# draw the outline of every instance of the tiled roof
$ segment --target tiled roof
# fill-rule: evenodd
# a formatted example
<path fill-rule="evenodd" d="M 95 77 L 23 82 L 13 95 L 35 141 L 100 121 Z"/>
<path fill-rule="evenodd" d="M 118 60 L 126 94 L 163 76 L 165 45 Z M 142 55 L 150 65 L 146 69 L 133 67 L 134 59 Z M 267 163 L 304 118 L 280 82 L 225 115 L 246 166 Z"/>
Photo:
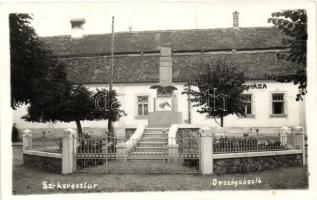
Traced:
<path fill-rule="evenodd" d="M 203 63 L 210 63 L 220 58 L 226 58 L 232 62 L 238 64 L 241 70 L 244 71 L 249 79 L 266 79 L 268 75 L 275 75 L 296 72 L 298 66 L 292 63 L 288 63 L 277 59 L 275 50 L 286 49 L 286 47 L 283 43 L 283 35 L 274 28 L 254 28 L 240 28 L 188 30 L 162 31 L 123 32 L 115 34 L 114 83 L 126 83 L 149 82 L 155 83 L 159 81 L 159 49 L 162 45 L 171 47 L 174 53 L 172 57 L 173 77 L 173 82 L 184 82 L 188 80 L 193 72 L 199 70 Z M 43 37 L 43 41 L 52 49 L 54 54 L 60 57 L 60 60 L 66 64 L 68 79 L 75 83 L 100 83 L 109 81 L 110 67 L 110 46 L 111 34 L 102 34 L 100 35 L 87 35 L 80 39 L 73 39 L 69 36 Z M 234 53 L 232 49 L 238 50 Z"/>
<path fill-rule="evenodd" d="M 220 58 L 224 58 L 233 63 L 238 64 L 241 70 L 244 71 L 248 79 L 267 79 L 267 75 L 276 75 L 285 73 L 286 71 L 289 73 L 296 72 L 297 66 L 291 63 L 287 63 L 277 59 L 275 52 L 257 52 L 255 53 L 235 53 L 207 54 L 203 55 L 199 54 L 183 55 L 173 55 L 172 60 L 173 82 L 186 82 L 194 72 L 199 70 L 203 63 L 211 63 Z M 144 56 L 117 56 L 114 60 L 114 82 L 120 83 L 157 82 L 159 81 L 159 55 L 152 56 L 146 55 Z M 108 57 L 96 56 L 98 57 L 80 57 L 62 58 L 67 67 L 68 79 L 76 83 L 95 83 L 106 82 L 109 80 L 110 68 L 110 58 Z"/>
<path fill-rule="evenodd" d="M 169 46 L 175 51 L 190 51 L 211 50 L 242 49 L 264 49 L 286 47 L 282 42 L 282 35 L 276 28 L 268 27 L 262 27 L 242 28 L 237 29 L 229 28 L 206 29 L 184 30 L 151 31 L 127 32 L 123 32 L 115 33 L 115 45 L 114 52 L 117 53 L 142 52 L 158 52 L 161 46 Z M 94 35 L 87 35 L 79 39 L 73 39 L 69 36 L 62 36 L 46 37 L 42 40 L 53 50 L 56 55 L 63 56 L 76 56 L 89 55 L 110 54 L 111 44 L 111 34 L 96 34 Z"/>

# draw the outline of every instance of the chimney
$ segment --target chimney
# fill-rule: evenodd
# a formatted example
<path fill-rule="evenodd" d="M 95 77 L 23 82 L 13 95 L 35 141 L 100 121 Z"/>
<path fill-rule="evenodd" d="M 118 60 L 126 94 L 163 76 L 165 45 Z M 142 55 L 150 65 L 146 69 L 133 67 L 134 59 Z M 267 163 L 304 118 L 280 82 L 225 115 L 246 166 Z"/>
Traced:
<path fill-rule="evenodd" d="M 172 83 L 172 63 L 171 52 L 171 48 L 169 47 L 161 47 L 160 52 L 159 64 L 160 64 L 159 68 L 159 72 L 160 78 L 159 77 L 160 84 L 164 86 L 169 85 Z"/>
<path fill-rule="evenodd" d="M 239 13 L 240 12 L 237 11 L 233 12 L 233 27 L 234 29 L 238 29 L 239 27 Z"/>
<path fill-rule="evenodd" d="M 78 18 L 76 19 L 72 19 L 70 20 L 71 26 L 71 37 L 74 38 L 81 38 L 83 37 L 84 29 L 85 19 L 83 18 Z"/>
<path fill-rule="evenodd" d="M 129 26 L 129 32 L 132 32 L 132 26 Z"/>

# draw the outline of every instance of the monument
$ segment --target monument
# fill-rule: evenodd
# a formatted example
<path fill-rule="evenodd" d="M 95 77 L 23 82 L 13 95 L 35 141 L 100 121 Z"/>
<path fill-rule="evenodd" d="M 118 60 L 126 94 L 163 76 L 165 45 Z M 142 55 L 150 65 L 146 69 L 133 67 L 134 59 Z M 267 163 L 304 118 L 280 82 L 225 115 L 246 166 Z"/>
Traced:
<path fill-rule="evenodd" d="M 161 47 L 160 51 L 159 70 L 159 83 L 151 87 L 151 89 L 156 89 L 157 93 L 157 96 L 154 101 L 154 112 L 149 112 L 149 116 L 148 127 L 169 127 L 173 124 L 178 124 L 182 123 L 182 113 L 177 111 L 177 95 L 174 94 L 174 91 L 178 89 L 172 85 L 172 67 L 171 48 L 167 47 Z"/>

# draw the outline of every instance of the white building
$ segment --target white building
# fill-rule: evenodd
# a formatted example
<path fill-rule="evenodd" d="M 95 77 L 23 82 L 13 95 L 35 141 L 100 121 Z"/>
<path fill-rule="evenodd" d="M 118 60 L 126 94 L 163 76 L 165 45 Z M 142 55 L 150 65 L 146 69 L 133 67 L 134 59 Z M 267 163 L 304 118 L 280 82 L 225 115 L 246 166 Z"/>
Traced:
<path fill-rule="evenodd" d="M 237 17 L 234 12 L 233 28 L 182 30 L 123 32 L 115 33 L 114 64 L 114 88 L 118 93 L 122 108 L 128 115 L 121 118 L 115 126 L 128 127 L 134 127 L 140 123 L 149 125 L 166 123 L 167 117 L 172 117 L 169 123 L 178 123 L 199 125 L 216 126 L 218 120 L 196 112 L 197 108 L 191 107 L 187 100 L 187 95 L 181 93 L 186 82 L 191 76 L 194 71 L 198 71 L 200 66 L 211 62 L 218 58 L 225 58 L 237 64 L 248 76 L 247 85 L 253 85 L 250 90 L 245 91 L 249 103 L 246 109 L 248 116 L 242 117 L 231 115 L 224 118 L 224 127 L 255 127 L 276 128 L 284 126 L 305 126 L 305 111 L 303 102 L 297 102 L 295 98 L 298 91 L 297 86 L 292 83 L 281 83 L 267 79 L 268 75 L 274 75 L 290 73 L 295 73 L 298 68 L 297 65 L 277 59 L 277 54 L 287 52 L 287 47 L 283 42 L 283 35 L 277 29 L 270 27 L 251 27 L 247 28 L 239 27 Z M 111 34 L 87 35 L 81 34 L 84 22 L 79 19 L 71 21 L 74 35 L 47 37 L 42 39 L 67 67 L 68 79 L 75 84 L 81 83 L 92 89 L 106 87 L 109 81 Z M 153 116 L 155 112 L 160 111 L 156 90 L 149 88 L 163 82 L 167 83 L 171 82 L 177 89 L 169 100 L 172 104 L 170 109 L 177 115 Z M 26 106 L 14 111 L 14 120 L 20 128 L 28 127 L 30 128 L 75 127 L 75 123 L 40 124 L 24 122 L 20 117 L 26 113 Z M 83 127 L 106 127 L 107 123 L 103 121 L 83 122 Z"/>

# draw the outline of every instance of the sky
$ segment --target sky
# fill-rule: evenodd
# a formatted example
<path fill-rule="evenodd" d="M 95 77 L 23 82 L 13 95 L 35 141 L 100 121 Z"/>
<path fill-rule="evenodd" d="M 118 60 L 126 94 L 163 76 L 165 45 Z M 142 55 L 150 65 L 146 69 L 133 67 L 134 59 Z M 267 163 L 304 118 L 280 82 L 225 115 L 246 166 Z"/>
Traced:
<path fill-rule="evenodd" d="M 265 3 L 260 4 L 251 2 L 245 3 L 232 3 L 192 2 L 167 2 L 163 3 L 155 2 L 147 3 L 141 2 L 127 3 L 111 3 L 106 3 L 48 4 L 43 4 L 33 7 L 32 12 L 33 16 L 33 20 L 32 24 L 39 36 L 67 35 L 71 33 L 70 19 L 75 18 L 85 18 L 86 22 L 84 28 L 84 34 L 90 34 L 111 33 L 111 17 L 115 15 L 115 32 L 128 31 L 131 25 L 133 31 L 156 30 L 192 29 L 217 28 L 221 28 L 232 27 L 232 13 L 236 10 L 240 13 L 239 17 L 240 27 L 248 27 L 271 26 L 273 25 L 266 22 L 273 12 L 288 8 L 290 5 L 284 3 L 280 5 Z"/>

